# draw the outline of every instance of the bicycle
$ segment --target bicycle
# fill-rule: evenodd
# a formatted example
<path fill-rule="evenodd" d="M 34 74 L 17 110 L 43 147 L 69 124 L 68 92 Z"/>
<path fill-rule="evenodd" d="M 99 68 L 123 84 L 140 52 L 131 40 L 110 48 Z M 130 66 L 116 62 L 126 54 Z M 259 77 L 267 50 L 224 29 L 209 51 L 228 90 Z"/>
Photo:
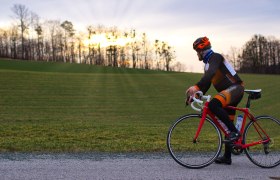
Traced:
<path fill-rule="evenodd" d="M 215 116 L 209 109 L 208 105 L 211 99 L 211 95 L 203 95 L 203 93 L 199 91 L 195 95 L 191 104 L 191 108 L 202 113 L 198 114 L 189 114 L 178 118 L 168 131 L 167 142 L 168 151 L 174 160 L 181 165 L 188 168 L 196 169 L 205 167 L 213 163 L 220 153 L 222 148 L 222 144 L 227 142 L 222 140 L 222 133 L 228 138 L 229 132 L 225 125 L 219 120 Z M 249 160 L 256 165 L 263 168 L 272 168 L 278 166 L 280 163 L 280 121 L 273 117 L 264 115 L 255 117 L 250 111 L 250 106 L 251 100 L 255 100 L 261 98 L 261 89 L 257 90 L 245 90 L 248 96 L 246 108 L 241 108 L 229 106 L 225 108 L 234 109 L 239 113 L 243 113 L 243 119 L 240 131 L 241 137 L 235 142 L 231 144 L 231 150 L 234 155 L 239 155 L 244 151 Z M 246 125 L 246 121 L 247 119 L 251 120 Z"/>

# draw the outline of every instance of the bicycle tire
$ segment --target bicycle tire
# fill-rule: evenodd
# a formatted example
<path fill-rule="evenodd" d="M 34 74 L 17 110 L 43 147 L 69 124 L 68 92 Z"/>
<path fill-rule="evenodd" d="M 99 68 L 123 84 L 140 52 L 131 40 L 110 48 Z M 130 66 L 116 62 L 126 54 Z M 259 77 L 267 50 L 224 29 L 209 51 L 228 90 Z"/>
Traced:
<path fill-rule="evenodd" d="M 217 126 L 213 123 L 211 119 L 207 117 L 201 130 L 200 134 L 198 138 L 198 142 L 193 142 L 193 139 L 197 130 L 199 122 L 200 122 L 201 116 L 200 114 L 190 114 L 181 117 L 175 121 L 175 122 L 170 128 L 168 132 L 167 139 L 167 144 L 168 150 L 172 158 L 179 164 L 185 167 L 193 169 L 197 169 L 205 167 L 211 164 L 217 158 L 221 151 L 222 145 L 222 138 L 221 133 Z"/>
<path fill-rule="evenodd" d="M 260 167 L 265 168 L 272 168 L 278 166 L 280 163 L 280 121 L 277 119 L 273 117 L 269 116 L 259 116 L 255 118 L 257 123 L 258 123 L 268 135 L 270 137 L 271 141 L 267 143 L 264 143 L 249 147 L 245 149 L 245 153 L 251 162 Z M 254 121 L 250 121 L 247 125 L 244 132 L 244 143 L 248 144 L 249 143 L 260 140 L 265 138 L 262 134 L 262 139 L 260 136 L 257 132 L 254 127 Z"/>

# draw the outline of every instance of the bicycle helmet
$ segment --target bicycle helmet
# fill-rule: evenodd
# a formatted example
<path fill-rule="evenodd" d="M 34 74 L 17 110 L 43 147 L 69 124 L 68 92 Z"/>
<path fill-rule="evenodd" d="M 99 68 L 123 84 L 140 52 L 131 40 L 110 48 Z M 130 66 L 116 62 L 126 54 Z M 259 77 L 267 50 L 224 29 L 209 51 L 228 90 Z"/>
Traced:
<path fill-rule="evenodd" d="M 197 51 L 203 51 L 207 49 L 210 49 L 211 48 L 211 44 L 208 38 L 206 37 L 201 37 L 197 39 L 193 44 L 193 49 Z"/>

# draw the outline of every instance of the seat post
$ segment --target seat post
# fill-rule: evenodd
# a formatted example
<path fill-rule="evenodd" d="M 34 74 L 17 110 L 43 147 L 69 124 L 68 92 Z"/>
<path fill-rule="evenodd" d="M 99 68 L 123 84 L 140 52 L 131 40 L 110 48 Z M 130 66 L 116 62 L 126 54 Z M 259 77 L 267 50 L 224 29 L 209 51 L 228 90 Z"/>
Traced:
<path fill-rule="evenodd" d="M 250 104 L 251 100 L 255 100 L 261 98 L 261 89 L 253 90 L 246 90 L 245 88 L 244 93 L 245 91 L 248 95 L 247 104 L 246 103 L 246 108 L 250 108 Z"/>
<path fill-rule="evenodd" d="M 246 105 L 246 108 L 250 108 L 250 103 L 251 99 L 249 94 Z"/>

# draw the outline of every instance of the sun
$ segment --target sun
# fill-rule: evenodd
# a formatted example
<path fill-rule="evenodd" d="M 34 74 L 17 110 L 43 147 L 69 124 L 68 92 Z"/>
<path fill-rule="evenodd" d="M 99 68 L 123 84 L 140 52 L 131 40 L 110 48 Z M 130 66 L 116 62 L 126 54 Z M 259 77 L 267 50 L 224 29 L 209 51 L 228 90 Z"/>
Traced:
<path fill-rule="evenodd" d="M 94 46 L 92 47 L 96 46 L 105 47 L 107 46 L 107 41 L 108 41 L 105 35 L 103 34 L 96 34 L 92 36 L 91 37 L 90 39 L 86 39 L 84 40 L 84 44 L 87 46 Z"/>
<path fill-rule="evenodd" d="M 120 37 L 115 39 L 109 38 L 108 37 L 105 33 L 101 34 L 96 34 L 92 35 L 90 39 L 86 39 L 83 41 L 86 46 L 90 46 L 95 47 L 100 46 L 102 48 L 112 46 L 118 46 L 122 47 L 128 44 L 128 43 L 132 41 L 129 38 L 125 37 Z"/>

